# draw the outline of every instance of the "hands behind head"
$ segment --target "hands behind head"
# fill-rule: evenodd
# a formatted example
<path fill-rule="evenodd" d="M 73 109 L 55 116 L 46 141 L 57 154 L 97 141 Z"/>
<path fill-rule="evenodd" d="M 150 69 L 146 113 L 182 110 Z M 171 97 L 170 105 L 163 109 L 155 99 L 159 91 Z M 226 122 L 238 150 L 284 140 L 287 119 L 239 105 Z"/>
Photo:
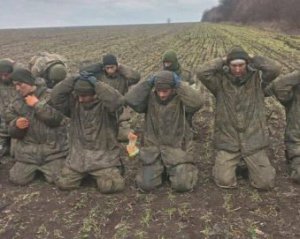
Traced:
<path fill-rule="evenodd" d="M 181 79 L 181 77 L 177 75 L 177 74 L 173 72 L 173 80 L 175 88 L 176 88 L 180 85 Z M 154 86 L 157 79 L 157 77 L 155 76 L 150 76 L 148 80 L 147 80 L 150 86 L 152 87 Z"/>
<path fill-rule="evenodd" d="M 39 102 L 39 99 L 34 95 L 29 95 L 25 97 L 25 101 L 28 106 L 33 107 Z"/>
<path fill-rule="evenodd" d="M 95 85 L 97 81 L 96 76 L 95 78 L 94 74 L 91 73 L 86 71 L 82 71 L 81 73 L 80 71 L 80 75 L 77 80 L 81 80 L 89 82 L 92 86 L 96 86 Z"/>
<path fill-rule="evenodd" d="M 25 129 L 29 127 L 29 121 L 28 119 L 24 117 L 21 117 L 17 119 L 16 122 L 16 127 L 20 129 Z"/>
<path fill-rule="evenodd" d="M 156 78 L 155 76 L 150 76 L 147 81 L 148 81 L 148 84 L 152 87 L 154 87 L 155 82 Z"/>
<path fill-rule="evenodd" d="M 173 78 L 175 86 L 176 89 L 180 84 L 181 80 L 181 79 L 182 78 L 175 73 L 173 73 Z"/>

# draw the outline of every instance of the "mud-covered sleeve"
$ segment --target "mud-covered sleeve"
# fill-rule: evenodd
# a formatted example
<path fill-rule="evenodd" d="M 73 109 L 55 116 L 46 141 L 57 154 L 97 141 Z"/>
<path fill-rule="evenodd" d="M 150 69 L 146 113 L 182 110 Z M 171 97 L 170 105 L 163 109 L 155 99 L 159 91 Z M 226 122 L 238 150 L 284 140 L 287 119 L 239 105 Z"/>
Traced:
<path fill-rule="evenodd" d="M 139 113 L 146 113 L 148 104 L 148 101 L 152 88 L 148 81 L 142 81 L 135 86 L 124 96 L 125 101 L 125 105 L 126 104 L 132 108 L 135 111 Z"/>
<path fill-rule="evenodd" d="M 61 112 L 65 115 L 69 117 L 70 117 L 70 109 L 72 105 L 73 98 L 74 98 L 72 94 L 73 91 L 76 78 L 77 77 L 73 76 L 62 81 L 56 85 L 55 86 L 52 90 L 51 95 L 51 103 L 53 107 Z"/>
<path fill-rule="evenodd" d="M 16 127 L 16 124 L 17 118 L 13 120 L 8 124 L 8 134 L 13 138 L 20 139 L 24 138 L 25 134 L 26 136 L 27 130 L 28 129 L 20 129 Z"/>
<path fill-rule="evenodd" d="M 21 139 L 26 135 L 27 129 L 20 129 L 16 127 L 16 122 L 19 117 L 20 117 L 16 111 L 15 110 L 14 105 L 18 103 L 17 101 L 13 101 L 7 108 L 4 115 L 4 119 L 5 119 L 8 129 L 8 133 L 12 138 Z"/>
<path fill-rule="evenodd" d="M 115 89 L 107 84 L 99 81 L 95 83 L 95 91 L 97 95 L 98 99 L 99 99 L 103 102 L 104 106 L 108 109 L 109 112 L 114 112 L 124 105 L 124 100 L 122 95 Z"/>
<path fill-rule="evenodd" d="M 128 86 L 130 86 L 136 84 L 140 81 L 141 76 L 140 73 L 129 67 L 125 65 L 121 64 L 118 67 L 120 74 L 126 78 L 128 82 Z"/>
<path fill-rule="evenodd" d="M 34 107 L 34 110 L 35 114 L 39 120 L 40 120 L 50 127 L 56 127 L 60 126 L 65 118 L 65 117 L 60 111 L 56 109 L 51 105 L 50 96 L 49 94 L 49 97 L 45 97 L 45 98 L 40 100 Z"/>
<path fill-rule="evenodd" d="M 262 73 L 262 80 L 267 84 L 274 80 L 277 76 L 278 77 L 281 71 L 281 67 L 280 64 L 273 60 L 269 58 L 260 56 L 254 56 L 252 59 L 252 64 L 251 62 L 252 67 L 261 71 Z"/>
<path fill-rule="evenodd" d="M 83 72 L 84 71 L 94 74 L 95 76 L 99 74 L 103 74 L 104 73 L 103 70 L 103 64 L 101 63 L 97 63 L 89 65 L 88 65 L 80 68 L 79 72 Z"/>
<path fill-rule="evenodd" d="M 206 86 L 209 91 L 215 95 L 217 91 L 219 78 L 218 80 L 218 74 L 222 71 L 224 63 L 222 58 L 218 58 L 206 63 L 200 67 L 197 71 L 197 78 Z"/>
<path fill-rule="evenodd" d="M 291 73 L 285 75 L 281 75 L 278 77 L 273 81 L 266 87 L 265 92 L 268 95 L 275 95 L 278 100 L 283 103 L 290 101 L 293 97 L 294 93 L 294 87 L 300 85 L 300 70 L 296 70 Z"/>
<path fill-rule="evenodd" d="M 183 74 L 183 79 L 181 79 L 187 82 L 191 85 L 195 83 L 195 81 L 194 81 L 192 73 L 189 71 L 185 70 Z"/>
<path fill-rule="evenodd" d="M 187 112 L 191 112 L 191 113 L 195 112 L 200 109 L 203 105 L 203 100 L 202 100 L 200 92 L 198 90 L 194 89 L 188 85 L 189 84 L 185 82 L 181 82 L 176 90 L 177 94 L 179 95 L 181 100 L 185 106 Z"/>

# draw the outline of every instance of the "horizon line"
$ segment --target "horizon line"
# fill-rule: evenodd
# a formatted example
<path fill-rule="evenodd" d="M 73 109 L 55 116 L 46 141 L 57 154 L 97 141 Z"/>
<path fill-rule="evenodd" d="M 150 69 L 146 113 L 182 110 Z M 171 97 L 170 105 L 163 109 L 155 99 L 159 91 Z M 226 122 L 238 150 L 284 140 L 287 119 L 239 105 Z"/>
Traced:
<path fill-rule="evenodd" d="M 11 27 L 7 27 L 1 28 L 0 26 L 0 30 L 17 30 L 36 29 L 40 29 L 59 28 L 67 28 L 86 27 L 97 27 L 116 26 L 130 26 L 149 25 L 166 25 L 177 24 L 196 23 L 200 23 L 202 22 L 200 19 L 199 21 L 195 21 L 179 22 L 173 22 L 167 23 L 169 22 L 153 23 L 139 23 L 117 24 L 113 24 L 95 25 L 70 25 L 60 26 L 62 25 L 54 26 L 37 26 Z"/>

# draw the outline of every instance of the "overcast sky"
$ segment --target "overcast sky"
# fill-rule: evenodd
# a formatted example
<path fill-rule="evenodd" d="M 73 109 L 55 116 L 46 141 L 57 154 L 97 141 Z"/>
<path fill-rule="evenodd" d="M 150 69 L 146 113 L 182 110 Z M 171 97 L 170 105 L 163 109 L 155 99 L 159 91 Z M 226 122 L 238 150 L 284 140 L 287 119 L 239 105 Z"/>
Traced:
<path fill-rule="evenodd" d="M 191 22 L 200 21 L 202 16 L 203 11 L 217 5 L 218 0 L 127 0 L 10 0 L 0 0 L 1 13 L 0 14 L 0 28 L 46 27 L 51 26 L 74 26 L 97 25 L 141 24 L 146 23 L 165 23 L 169 17 L 172 22 Z"/>

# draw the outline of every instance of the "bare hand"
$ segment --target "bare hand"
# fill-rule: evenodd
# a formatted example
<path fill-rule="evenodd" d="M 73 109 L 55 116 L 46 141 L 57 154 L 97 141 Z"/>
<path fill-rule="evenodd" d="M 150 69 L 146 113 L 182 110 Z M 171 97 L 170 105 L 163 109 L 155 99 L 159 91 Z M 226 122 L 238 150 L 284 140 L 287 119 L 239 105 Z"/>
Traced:
<path fill-rule="evenodd" d="M 34 95 L 29 95 L 25 97 L 25 101 L 28 106 L 34 107 L 39 101 L 39 99 Z"/>
<path fill-rule="evenodd" d="M 21 129 L 25 129 L 29 127 L 29 121 L 28 119 L 24 117 L 21 117 L 16 120 L 16 124 L 17 128 Z"/>

